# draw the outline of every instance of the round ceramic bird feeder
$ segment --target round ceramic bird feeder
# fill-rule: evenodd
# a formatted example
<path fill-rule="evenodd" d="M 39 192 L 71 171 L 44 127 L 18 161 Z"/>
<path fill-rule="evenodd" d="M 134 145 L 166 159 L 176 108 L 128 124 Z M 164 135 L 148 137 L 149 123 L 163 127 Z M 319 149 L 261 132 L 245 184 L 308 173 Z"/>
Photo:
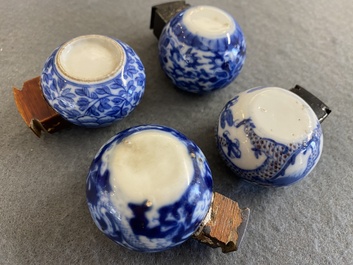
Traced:
<path fill-rule="evenodd" d="M 144 252 L 156 252 L 163 251 L 181 244 L 192 236 L 213 247 L 221 247 L 223 252 L 229 252 L 238 249 L 245 231 L 249 214 L 249 209 L 240 209 L 237 203 L 213 191 L 211 171 L 204 155 L 198 146 L 181 133 L 171 128 L 157 125 L 142 125 L 125 130 L 112 137 L 98 152 L 93 161 L 88 174 L 86 187 L 87 201 L 92 218 L 99 229 L 107 236 L 115 242 L 129 249 Z"/>

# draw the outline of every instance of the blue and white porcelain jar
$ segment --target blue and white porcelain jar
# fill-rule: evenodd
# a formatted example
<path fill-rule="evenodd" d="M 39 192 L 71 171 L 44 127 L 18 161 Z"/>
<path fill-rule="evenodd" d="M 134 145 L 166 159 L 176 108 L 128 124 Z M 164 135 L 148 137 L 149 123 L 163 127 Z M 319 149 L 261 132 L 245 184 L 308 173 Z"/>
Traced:
<path fill-rule="evenodd" d="M 172 18 L 163 29 L 159 41 L 159 57 L 162 68 L 166 74 L 179 89 L 194 93 L 203 93 L 213 91 L 224 87 L 231 83 L 239 74 L 244 63 L 246 50 L 246 45 L 244 36 L 240 27 L 233 17 L 224 11 L 218 8 L 210 6 L 195 6 L 184 10 Z"/>
<path fill-rule="evenodd" d="M 140 59 L 131 47 L 119 40 L 104 36 L 98 35 L 85 35 L 73 39 L 54 50 L 45 63 L 41 77 L 41 85 L 43 94 L 49 105 L 63 117 L 74 124 L 87 127 L 99 127 L 108 125 L 127 116 L 139 103 L 144 92 L 145 82 L 145 76 L 144 67 Z"/>
<path fill-rule="evenodd" d="M 155 125 L 144 125 L 131 128 L 119 133 L 108 141 L 99 151 L 93 161 L 87 178 L 86 187 L 87 201 L 92 218 L 99 229 L 107 236 L 115 242 L 129 249 L 144 252 L 153 252 L 162 251 L 178 245 L 187 240 L 197 229 L 206 216 L 211 206 L 212 196 L 212 176 L 205 157 L 199 147 L 179 132 L 167 127 Z"/>
<path fill-rule="evenodd" d="M 261 87 L 248 90 L 239 94 L 226 104 L 220 115 L 217 133 L 217 142 L 220 153 L 234 173 L 238 176 L 261 185 L 272 186 L 284 186 L 292 184 L 308 175 L 318 162 L 322 152 L 323 138 L 321 126 L 314 112 L 304 100 L 295 94 L 285 89 L 274 87 Z"/>

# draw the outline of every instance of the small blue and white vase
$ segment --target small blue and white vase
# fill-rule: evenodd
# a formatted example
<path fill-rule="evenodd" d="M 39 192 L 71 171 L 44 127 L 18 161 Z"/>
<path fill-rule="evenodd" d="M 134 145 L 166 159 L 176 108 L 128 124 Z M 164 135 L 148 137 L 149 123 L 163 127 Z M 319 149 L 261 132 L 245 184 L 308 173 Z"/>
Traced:
<path fill-rule="evenodd" d="M 172 81 L 176 87 L 186 91 L 199 94 L 220 89 L 228 85 L 237 77 L 241 70 L 244 63 L 246 50 L 246 42 L 242 31 L 240 27 L 233 17 L 224 11 L 218 8 L 210 6 L 195 6 L 183 10 L 171 19 L 164 28 L 159 39 L 159 57 L 162 68 L 166 74 Z"/>
<path fill-rule="evenodd" d="M 320 122 L 312 109 L 302 98 L 287 90 L 275 87 L 261 87 L 248 90 L 239 94 L 226 104 L 220 115 L 217 132 L 217 144 L 221 155 L 236 175 L 250 181 L 261 185 L 278 187 L 292 184 L 307 176 L 316 165 L 322 152 L 323 142 L 323 136 Z"/>
<path fill-rule="evenodd" d="M 119 40 L 104 36 L 98 35 L 85 35 L 73 39 L 60 46 L 54 50 L 45 63 L 41 76 L 41 85 L 43 94 L 49 105 L 65 119 L 74 124 L 87 127 L 100 127 L 109 125 L 115 121 L 126 117 L 139 103 L 144 92 L 145 84 L 145 76 L 144 67 L 140 59 L 131 47 Z"/>
<path fill-rule="evenodd" d="M 163 251 L 180 244 L 187 240 L 197 229 L 205 218 L 211 206 L 212 198 L 212 178 L 210 169 L 203 153 L 195 144 L 179 132 L 167 127 L 155 125 L 142 125 L 125 130 L 110 139 L 99 151 L 92 162 L 86 182 L 86 193 L 89 210 L 96 225 L 105 235 L 115 242 L 129 249 L 142 252 L 154 252 Z"/>

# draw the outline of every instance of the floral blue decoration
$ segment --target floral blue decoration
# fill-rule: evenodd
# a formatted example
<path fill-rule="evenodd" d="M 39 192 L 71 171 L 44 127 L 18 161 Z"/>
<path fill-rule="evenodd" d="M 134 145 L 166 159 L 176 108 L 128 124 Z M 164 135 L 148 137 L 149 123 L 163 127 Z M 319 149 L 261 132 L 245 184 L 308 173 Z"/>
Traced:
<path fill-rule="evenodd" d="M 244 63 L 246 51 L 246 42 L 242 31 L 238 23 L 233 19 L 235 26 L 234 32 L 225 37 L 219 38 L 207 38 L 191 33 L 185 25 L 183 21 L 183 16 L 188 9 L 185 9 L 171 19 L 164 28 L 159 39 L 159 57 L 161 66 L 165 73 L 172 81 L 176 87 L 189 92 L 201 94 L 223 88 L 231 83 L 239 74 Z"/>
<path fill-rule="evenodd" d="M 278 142 L 273 139 L 261 137 L 255 133 L 256 124 L 253 122 L 251 117 L 247 117 L 242 120 L 234 120 L 233 115 L 236 110 L 232 107 L 237 104 L 239 96 L 238 95 L 226 104 L 220 115 L 219 126 L 216 133 L 218 150 L 226 163 L 236 175 L 246 180 L 260 185 L 277 187 L 290 185 L 300 180 L 309 174 L 318 161 L 322 151 L 322 129 L 318 120 L 310 138 L 302 142 L 291 143 L 287 145 Z M 256 158 L 262 155 L 266 156 L 265 161 L 255 169 L 251 170 L 238 167 L 232 160 L 236 158 L 241 160 L 242 156 L 240 142 L 236 135 L 230 133 L 232 127 L 235 128 L 242 128 L 248 139 L 247 141 L 252 146 L 251 150 Z M 263 86 L 257 88 L 248 90 L 244 93 L 250 93 L 264 88 Z M 299 160 L 298 156 L 306 157 Z M 309 156 L 305 156 L 308 152 Z"/>
<path fill-rule="evenodd" d="M 76 82 L 68 79 L 59 72 L 55 63 L 55 57 L 60 47 L 54 50 L 45 63 L 41 76 L 41 85 L 43 94 L 49 105 L 63 117 L 72 123 L 80 126 L 91 127 L 100 127 L 108 125 L 127 116 L 139 103 L 143 95 L 145 86 L 145 76 L 144 67 L 140 59 L 133 49 L 126 44 L 119 40 L 113 39 L 123 48 L 125 59 L 125 63 L 117 74 L 101 82 L 89 82 L 91 83 Z"/>
<path fill-rule="evenodd" d="M 182 134 L 175 130 L 164 126 L 154 125 L 142 125 L 125 130 L 110 139 L 99 151 L 92 162 L 86 182 L 86 191 L 88 207 L 92 218 L 99 229 L 108 237 L 115 242 L 129 249 L 142 252 L 154 252 L 163 251 L 180 244 L 187 240 L 197 229 L 205 217 L 210 207 L 212 199 L 212 179 L 211 172 L 204 155 L 197 145 L 196 145 Z M 146 205 L 146 200 L 139 203 L 126 203 L 127 205 L 119 206 L 125 209 L 130 209 L 132 214 L 126 215 L 117 206 L 112 203 L 110 195 L 112 188 L 110 185 L 110 172 L 107 166 L 107 154 L 111 149 L 122 141 L 127 137 L 133 134 L 145 130 L 158 130 L 166 132 L 178 138 L 187 148 L 189 152 L 195 154 L 193 161 L 194 174 L 189 185 L 178 201 L 169 205 L 164 205 L 158 209 L 159 216 L 158 220 L 149 220 L 147 213 L 149 209 Z"/>

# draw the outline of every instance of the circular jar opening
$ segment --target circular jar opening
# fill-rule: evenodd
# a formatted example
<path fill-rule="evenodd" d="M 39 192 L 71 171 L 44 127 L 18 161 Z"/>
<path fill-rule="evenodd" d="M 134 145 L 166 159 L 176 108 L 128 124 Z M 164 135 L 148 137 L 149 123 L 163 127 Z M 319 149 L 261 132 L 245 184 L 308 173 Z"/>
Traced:
<path fill-rule="evenodd" d="M 236 26 L 233 19 L 229 14 L 222 10 L 218 8 L 210 6 L 196 6 L 190 8 L 185 12 L 183 17 L 183 21 L 188 30 L 194 34 L 204 37 L 209 38 L 217 38 L 222 37 L 235 31 Z"/>
<path fill-rule="evenodd" d="M 56 56 L 56 64 L 59 70 L 66 76 L 75 81 L 88 82 L 95 82 L 103 80 L 113 75 L 121 69 L 124 59 L 124 53 L 122 47 L 114 40 L 108 37 L 99 35 L 85 35 L 73 39 L 64 44 L 59 50 Z"/>
<path fill-rule="evenodd" d="M 285 144 L 302 141 L 306 139 L 310 136 L 317 125 L 317 119 L 313 111 L 305 101 L 290 91 L 284 89 L 273 87 L 259 90 L 249 103 L 250 110 L 250 114 L 256 126 L 255 130 L 258 135 L 262 137 L 267 137 Z"/>
<path fill-rule="evenodd" d="M 127 198 L 129 202 L 136 203 L 141 203 L 146 202 L 146 205 L 155 209 L 164 205 L 168 205 L 180 199 L 192 180 L 194 169 L 191 156 L 188 151 L 187 147 L 176 137 L 170 133 L 153 129 L 137 132 L 125 138 L 110 151 L 110 157 L 108 161 L 108 166 L 110 173 L 110 184 L 117 198 Z M 114 203 L 115 199 L 113 194 L 112 198 Z"/>

